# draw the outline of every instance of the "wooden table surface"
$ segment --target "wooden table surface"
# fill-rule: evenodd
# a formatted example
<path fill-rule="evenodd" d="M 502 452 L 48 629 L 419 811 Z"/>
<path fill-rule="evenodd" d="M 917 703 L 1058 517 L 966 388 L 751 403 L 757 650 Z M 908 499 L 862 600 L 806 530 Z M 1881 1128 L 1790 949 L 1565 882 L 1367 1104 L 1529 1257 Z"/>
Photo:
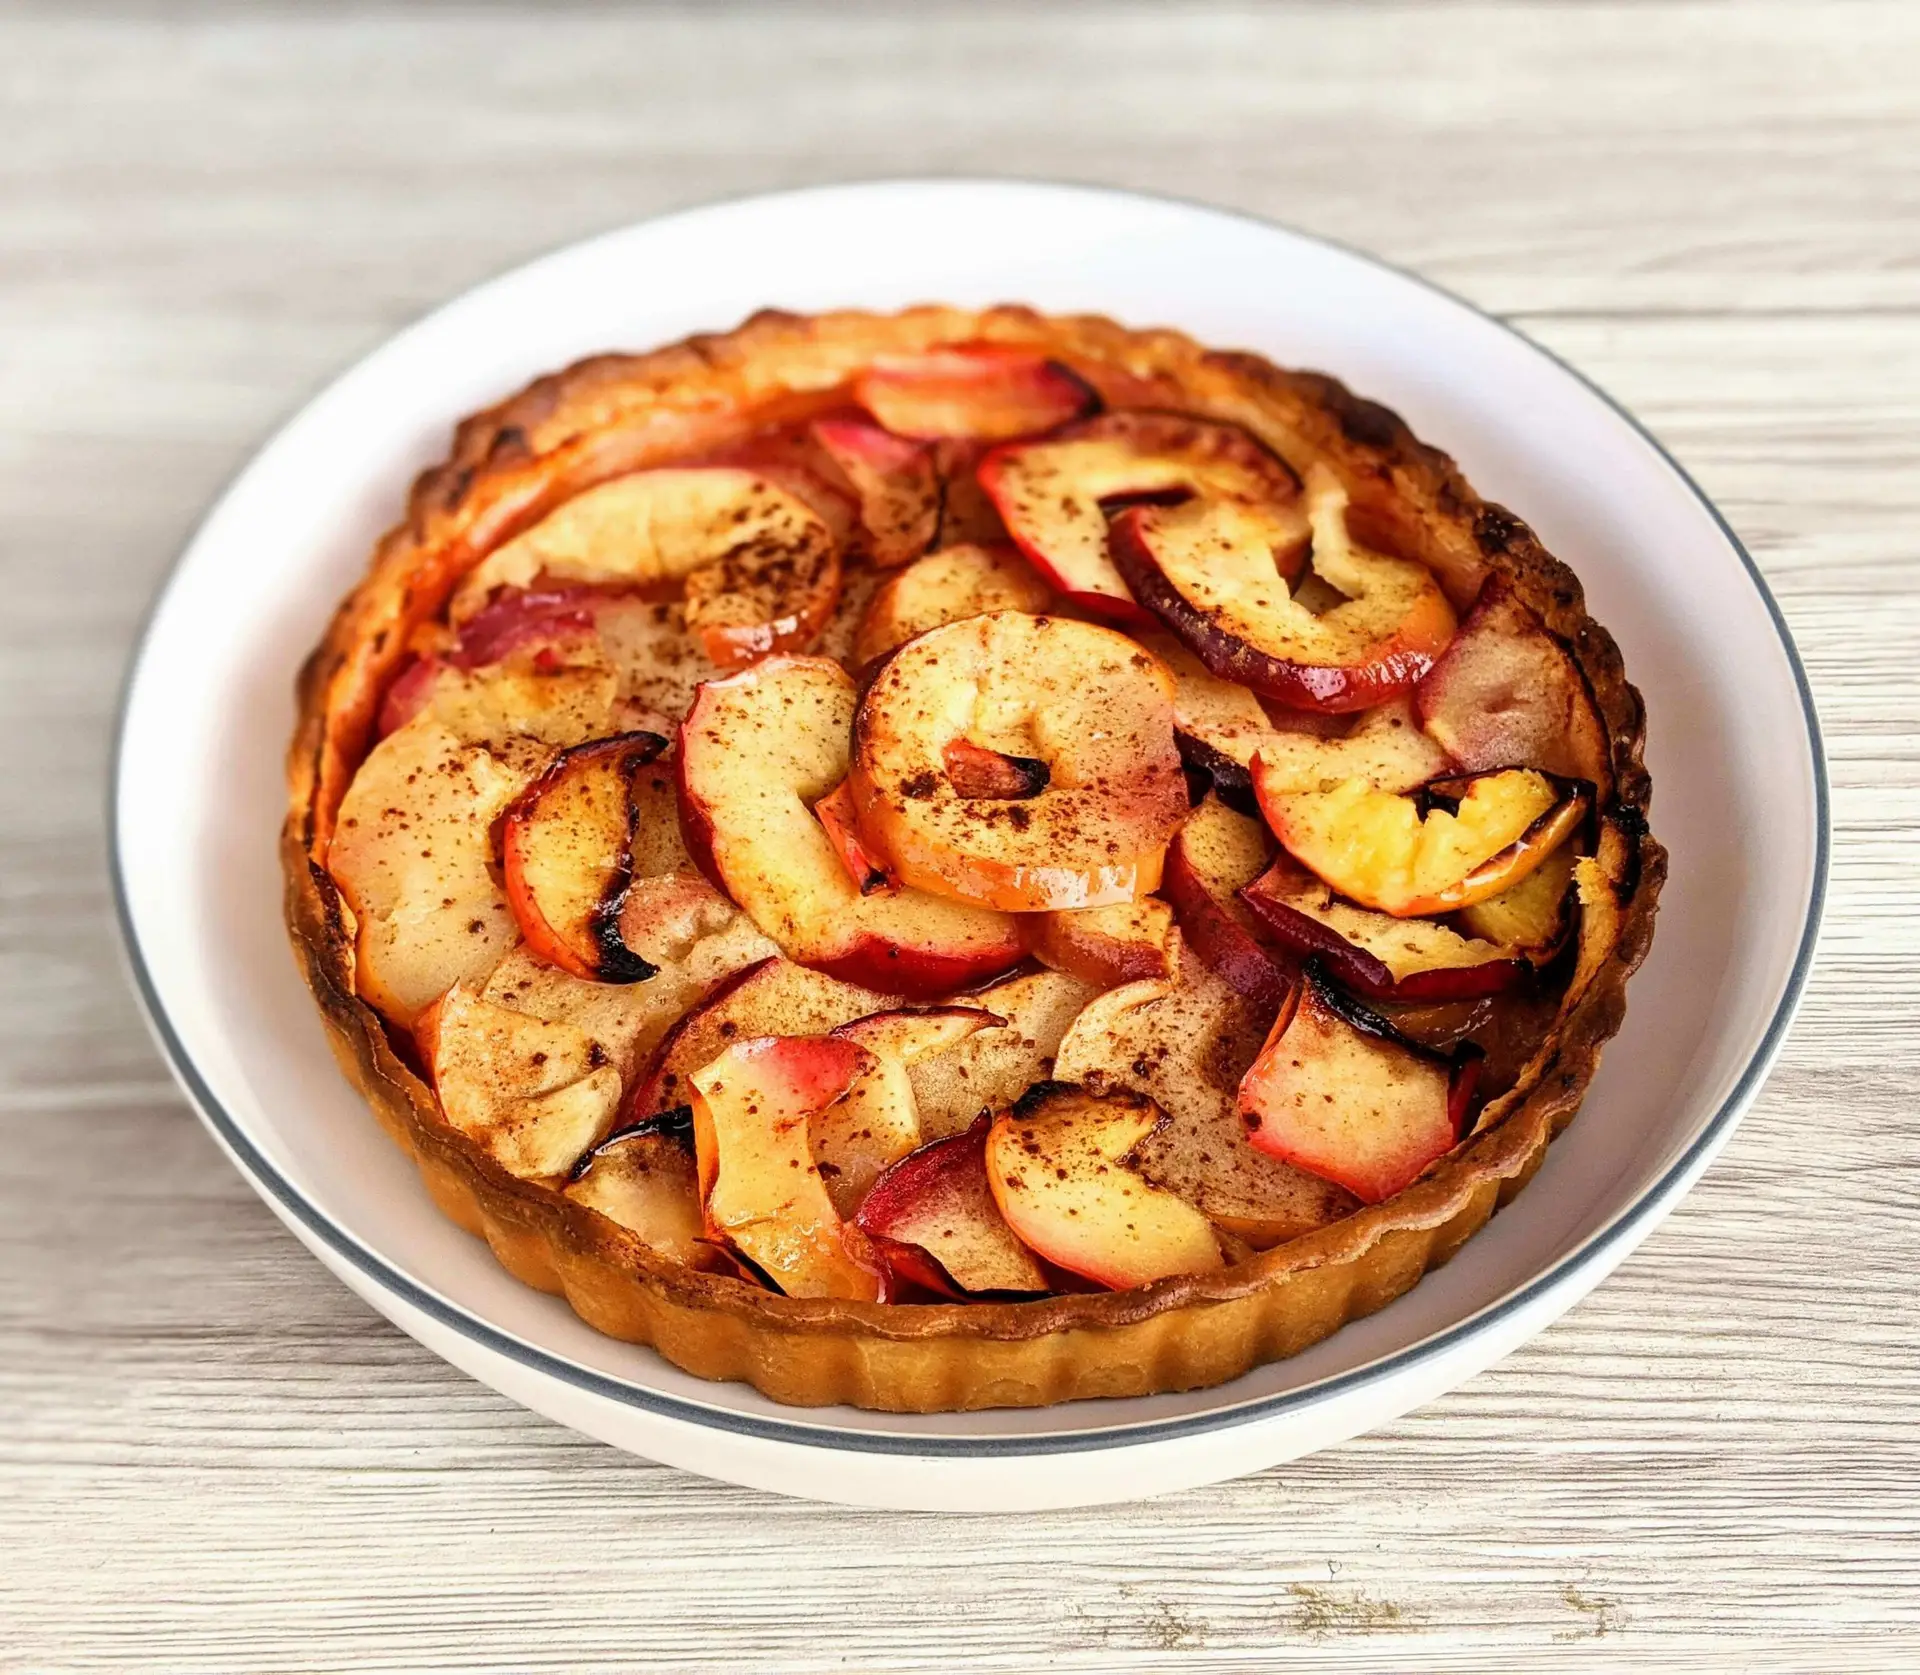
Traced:
<path fill-rule="evenodd" d="M 0 1381 L 0 1666 L 8 1670 L 1039 1670 L 1920 1669 L 1920 1091 L 1914 885 L 1920 845 L 1920 13 L 1916 4 L 981 5 L 643 9 L 15 4 L 0 11 Z M 295 1244 L 226 1165 L 165 1076 L 120 973 L 102 864 L 102 785 L 116 683 L 146 600 L 204 507 L 273 426 L 334 372 L 448 294 L 562 241 L 699 199 L 789 184 L 912 170 L 1004 172 L 1117 182 L 1264 212 L 1408 264 L 1522 326 L 1635 408 L 1714 495 L 1766 571 L 1804 652 L 1828 731 L 1837 843 L 1824 947 L 1799 1024 L 1759 1104 L 1697 1192 L 1593 1298 L 1504 1364 L 1382 1433 L 1248 1480 L 1120 1510 L 978 1519 L 852 1513 L 730 1489 L 612 1453 L 486 1392 L 376 1319 Z"/>

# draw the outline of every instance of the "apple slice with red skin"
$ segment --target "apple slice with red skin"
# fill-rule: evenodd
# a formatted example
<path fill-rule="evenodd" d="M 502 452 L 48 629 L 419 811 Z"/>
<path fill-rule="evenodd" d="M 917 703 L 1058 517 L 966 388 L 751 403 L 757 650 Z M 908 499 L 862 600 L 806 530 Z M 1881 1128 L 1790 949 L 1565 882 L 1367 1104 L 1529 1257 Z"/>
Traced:
<path fill-rule="evenodd" d="M 535 953 L 579 978 L 625 984 L 653 977 L 657 967 L 630 949 L 621 937 L 620 920 L 633 874 L 633 840 L 637 809 L 630 789 L 635 773 L 665 748 L 666 740 L 652 733 L 629 733 L 564 750 L 507 812 L 501 833 L 504 887 L 523 936 Z"/>
<path fill-rule="evenodd" d="M 900 886 L 883 857 L 860 834 L 849 782 L 844 780 L 834 791 L 814 805 L 813 811 L 849 878 L 863 896 L 897 891 Z"/>
<path fill-rule="evenodd" d="M 1324 790 L 1266 796 L 1256 767 L 1255 785 L 1268 826 L 1292 856 L 1348 901 L 1402 918 L 1428 916 L 1470 906 L 1513 887 L 1582 826 L 1591 808 L 1592 789 L 1522 768 L 1434 783 L 1412 797 L 1385 793 L 1356 778 Z"/>
<path fill-rule="evenodd" d="M 994 801 L 1023 801 L 1040 795 L 1050 783 L 1051 771 L 1047 761 L 986 748 L 964 737 L 949 739 L 942 749 L 942 769 L 960 798 Z"/>
<path fill-rule="evenodd" d="M 1098 396 L 1089 384 L 1061 362 L 1015 345 L 964 343 L 878 359 L 853 384 L 853 398 L 893 435 L 916 440 L 964 439 L 997 442 L 1047 431 L 1098 406 Z"/>
<path fill-rule="evenodd" d="M 1363 551 L 1351 543 L 1344 524 L 1345 491 L 1322 465 L 1309 471 L 1306 505 L 1312 531 L 1312 573 L 1296 593 L 1284 570 L 1300 540 L 1298 509 L 1223 499 L 1197 499 L 1172 506 L 1137 505 L 1119 514 L 1111 524 L 1109 548 L 1115 566 L 1137 600 L 1160 617 L 1213 674 L 1300 709 L 1334 714 L 1371 708 L 1408 690 L 1432 668 L 1456 630 L 1453 609 L 1432 573 L 1417 563 Z M 1317 612 L 1303 595 L 1316 578 L 1335 602 Z"/>
<path fill-rule="evenodd" d="M 994 1198 L 986 1174 L 985 1153 L 992 1117 L 985 1113 L 966 1131 L 926 1144 L 894 1164 L 873 1185 L 854 1220 L 892 1276 L 956 1300 L 971 1295 L 1036 1295 L 1050 1289 L 1045 1272 L 1008 1226 Z"/>
<path fill-rule="evenodd" d="M 1220 1246 L 1208 1219 L 1181 1197 L 1150 1184 L 1129 1166 L 1128 1157 L 1165 1122 L 1165 1114 L 1148 1098 L 1125 1090 L 1100 1094 L 1064 1083 L 1043 1083 L 1028 1091 L 1014 1107 L 994 1120 L 985 1143 L 985 1169 L 993 1197 L 1013 1234 L 1048 1262 L 1114 1290 L 1133 1289 L 1176 1275 L 1210 1272 L 1225 1265 Z"/>
<path fill-rule="evenodd" d="M 1525 976 L 1529 966 L 1499 944 L 1468 937 L 1437 921 L 1396 917 L 1341 902 L 1323 881 L 1284 856 L 1241 891 L 1241 899 L 1273 939 L 1298 958 L 1321 956 L 1330 972 L 1346 987 L 1372 1000 L 1403 1002 L 1473 999 L 1506 991 Z"/>
<path fill-rule="evenodd" d="M 954 621 L 996 610 L 1042 611 L 1049 603 L 1053 594 L 1012 547 L 968 544 L 944 548 L 919 559 L 891 578 L 876 592 L 862 620 L 854 646 L 854 660 L 861 665 L 870 664 L 921 633 Z"/>
<path fill-rule="evenodd" d="M 707 1246 L 701 1214 L 690 1107 L 617 1130 L 581 1157 L 571 1173 L 564 1193 L 568 1198 L 598 1212 L 665 1257 L 688 1266 L 706 1267 Z"/>
<path fill-rule="evenodd" d="M 1172 907 L 1164 900 L 1150 897 L 1131 902 L 1087 909 L 1033 914 L 1024 919 L 1029 948 L 1043 963 L 1104 988 L 1135 981 L 1170 978 L 1177 970 L 1181 950 Z"/>
<path fill-rule="evenodd" d="M 736 1043 L 689 1076 L 700 1198 L 707 1237 L 739 1251 L 788 1296 L 876 1300 L 879 1288 L 872 1274 L 848 1257 L 841 1238 L 843 1223 L 812 1157 L 810 1133 L 814 1116 L 840 1099 L 873 1064 L 873 1056 L 856 1043 L 830 1036 L 760 1038 Z"/>
<path fill-rule="evenodd" d="M 849 876 L 813 809 L 849 776 L 848 742 L 857 703 L 855 682 L 836 664 L 822 658 L 775 657 L 723 680 L 705 683 L 680 731 L 679 758 L 681 831 L 696 862 L 795 960 L 851 982 L 909 997 L 935 998 L 1009 969 L 1025 951 L 1016 925 L 1007 915 L 910 888 L 864 895 Z M 869 821 L 862 803 L 858 828 L 907 886 L 916 883 Z"/>
<path fill-rule="evenodd" d="M 1416 688 L 1415 698 L 1422 723 L 1467 773 L 1522 766 L 1594 784 L 1603 800 L 1610 782 L 1607 735 L 1586 677 L 1570 651 L 1518 595 L 1508 577 L 1497 572 L 1488 578 L 1453 643 Z"/>
<path fill-rule="evenodd" d="M 1147 652 L 1113 630 L 1061 618 L 997 612 L 938 627 L 901 647 L 880 669 L 858 705 L 851 772 L 861 827 L 909 886 L 1013 913 L 1095 907 L 1144 897 L 1158 886 L 1166 843 L 1189 804 L 1172 730 L 1171 677 Z M 1004 779 L 954 782 L 952 767 L 993 755 L 1004 758 Z M 1039 765 L 1048 773 L 1044 788 L 1013 801 L 1006 796 L 1038 778 Z"/>
<path fill-rule="evenodd" d="M 1288 981 L 1262 944 L 1263 928 L 1238 893 L 1264 873 L 1272 860 L 1273 844 L 1260 823 L 1225 806 L 1212 792 L 1191 813 L 1170 847 L 1162 886 L 1193 952 L 1232 988 L 1262 1006 L 1275 1009 L 1287 993 Z"/>
<path fill-rule="evenodd" d="M 813 422 L 812 433 L 851 483 L 858 497 L 868 551 L 874 563 L 886 569 L 909 563 L 929 550 L 939 531 L 942 507 L 941 486 L 932 445 L 902 438 L 861 419 L 824 419 Z"/>
<path fill-rule="evenodd" d="M 1282 1009 L 1259 1056 L 1241 1083 L 1239 1102 L 1255 1148 L 1333 1182 L 1367 1204 L 1380 1203 L 1402 1191 L 1459 1142 L 1479 1060 L 1472 1052 L 1451 1061 L 1420 1047 L 1326 981 L 1316 961 L 1308 961 L 1291 1001 Z"/>
<path fill-rule="evenodd" d="M 1274 556 L 1289 582 L 1300 567 L 1306 543 L 1306 524 L 1294 507 L 1301 484 L 1287 464 L 1237 426 L 1167 412 L 1123 410 L 1089 419 L 1041 442 L 998 448 L 980 462 L 979 481 L 998 509 L 1012 539 L 1048 582 L 1082 608 L 1130 625 L 1152 625 L 1108 551 L 1108 511 L 1118 503 L 1149 497 L 1225 498 L 1270 509 L 1293 534 Z"/>

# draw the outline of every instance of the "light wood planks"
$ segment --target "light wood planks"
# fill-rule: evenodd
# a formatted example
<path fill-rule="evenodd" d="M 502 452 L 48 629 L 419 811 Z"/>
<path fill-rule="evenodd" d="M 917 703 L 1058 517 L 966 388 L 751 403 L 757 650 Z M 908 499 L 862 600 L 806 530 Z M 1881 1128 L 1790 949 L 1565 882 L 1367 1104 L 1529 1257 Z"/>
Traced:
<path fill-rule="evenodd" d="M 43 0 L 0 12 L 0 1023 L 0 1669 L 737 1671 L 1410 1669 L 1887 1670 L 1920 1667 L 1919 1077 L 1920 563 L 1920 10 L 1896 3 L 698 8 L 74 7 Z M 1383 1433 L 1257 1478 L 1138 1507 L 1027 1518 L 890 1517 L 778 1501 L 628 1460 L 514 1409 L 389 1330 L 304 1256 L 224 1164 L 165 1080 L 118 973 L 101 866 L 100 785 L 118 673 L 146 597 L 199 512 L 270 426 L 341 365 L 437 299 L 551 244 L 668 207 L 771 185 L 923 169 L 1104 179 L 1242 206 L 1378 250 L 1508 315 L 1625 400 L 1680 454 L 1751 544 L 1800 638 L 1828 729 L 1838 842 L 1824 955 L 1778 1074 L 1701 1189 L 1592 1300 L 1505 1364 Z"/>

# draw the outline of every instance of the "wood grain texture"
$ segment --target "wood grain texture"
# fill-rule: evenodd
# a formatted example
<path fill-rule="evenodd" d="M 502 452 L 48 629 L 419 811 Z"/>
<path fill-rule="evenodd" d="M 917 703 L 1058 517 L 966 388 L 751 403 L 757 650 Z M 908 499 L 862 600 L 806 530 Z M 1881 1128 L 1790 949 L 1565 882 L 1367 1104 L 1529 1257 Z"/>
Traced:
<path fill-rule="evenodd" d="M 0 1670 L 728 1670 L 1920 1669 L 1920 1141 L 1913 1045 L 1920 1014 L 1920 536 L 1920 8 L 1905 4 L 965 5 L 655 9 L 39 5 L 0 10 L 0 19 L 0 1082 Z M 1382 1433 L 1246 1481 L 1123 1509 L 997 1520 L 880 1515 L 778 1501 L 619 1457 L 495 1398 L 376 1320 L 301 1251 L 227 1167 L 166 1081 L 119 974 L 102 868 L 101 785 L 117 678 L 144 602 L 199 512 L 274 422 L 341 365 L 444 296 L 550 245 L 674 205 L 768 186 L 925 169 L 1102 179 L 1247 207 L 1377 250 L 1507 315 L 1635 408 L 1703 481 L 1766 568 L 1807 657 L 1832 752 L 1837 848 L 1823 957 L 1778 1073 L 1702 1187 L 1591 1300 L 1506 1363 Z"/>

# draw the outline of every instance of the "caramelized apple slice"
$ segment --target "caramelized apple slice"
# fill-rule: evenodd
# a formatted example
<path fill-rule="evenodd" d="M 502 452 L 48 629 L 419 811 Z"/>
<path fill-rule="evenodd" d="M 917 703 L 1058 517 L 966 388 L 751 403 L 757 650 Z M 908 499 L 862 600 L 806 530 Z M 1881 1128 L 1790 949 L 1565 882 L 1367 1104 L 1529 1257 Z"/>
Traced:
<path fill-rule="evenodd" d="M 847 478 L 857 494 L 867 547 L 874 563 L 886 569 L 909 562 L 928 552 L 940 528 L 942 495 L 932 446 L 907 440 L 858 419 L 815 420 L 811 431 Z"/>
<path fill-rule="evenodd" d="M 855 1043 L 830 1036 L 760 1038 L 736 1043 L 690 1076 L 698 1175 L 707 1236 L 740 1252 L 788 1296 L 875 1300 L 879 1291 L 873 1275 L 850 1259 L 842 1244 L 842 1222 L 811 1155 L 810 1126 L 815 1115 L 837 1101 L 872 1064 L 872 1056 Z"/>
<path fill-rule="evenodd" d="M 1291 533 L 1274 547 L 1274 561 L 1289 580 L 1298 571 L 1306 545 L 1306 522 L 1293 507 L 1301 485 L 1288 466 L 1239 427 L 1170 413 L 1125 410 L 1093 418 L 1043 442 L 998 448 L 980 464 L 979 479 L 1001 514 L 1014 541 L 1052 585 L 1083 608 L 1130 623 L 1150 623 L 1108 553 L 1108 509 L 1119 501 L 1175 496 L 1226 499 L 1264 508 Z"/>
<path fill-rule="evenodd" d="M 1260 924 L 1238 893 L 1259 878 L 1271 862 L 1273 846 L 1261 824 L 1226 807 L 1212 792 L 1189 815 L 1169 850 L 1163 888 L 1177 915 L 1182 933 L 1196 955 L 1240 994 L 1269 1009 L 1279 1006 L 1288 988 L 1287 981 L 1263 946 Z"/>
<path fill-rule="evenodd" d="M 1338 899 L 1322 880 L 1284 857 L 1241 892 L 1243 900 L 1275 940 L 1301 958 L 1320 955 L 1331 974 L 1347 987 L 1371 999 L 1404 1002 L 1468 999 L 1498 993 L 1518 982 L 1527 968 L 1502 945 L 1461 935 L 1447 925 L 1430 920 L 1398 917 L 1353 906 Z"/>
<path fill-rule="evenodd" d="M 690 1266 L 704 1266 L 706 1249 L 699 1201 L 690 1110 L 628 1126 L 603 1140 L 577 1162 L 565 1189 L 566 1197 L 605 1216 L 666 1258 Z"/>
<path fill-rule="evenodd" d="M 1527 767 L 1595 784 L 1603 796 L 1610 781 L 1606 733 L 1587 682 L 1572 654 L 1515 592 L 1505 575 L 1490 575 L 1452 645 L 1420 683 L 1415 694 L 1422 723 L 1466 772 Z"/>
<path fill-rule="evenodd" d="M 957 439 L 1000 441 L 1045 431 L 1093 409 L 1099 398 L 1087 383 L 1061 363 L 1016 346 L 974 343 L 927 350 L 917 354 L 883 357 L 853 383 L 853 397 L 895 436 L 924 440 Z"/>
<path fill-rule="evenodd" d="M 586 1031 L 567 1023 L 552 1023 L 487 1003 L 463 985 L 455 985 L 423 1015 L 415 1032 L 445 1119 L 510 1173 L 530 1180 L 564 1175 L 609 1126 L 620 1103 L 621 1077 Z"/>
<path fill-rule="evenodd" d="M 809 645 L 829 616 L 840 585 L 840 552 L 832 531 L 815 507 L 764 475 L 734 466 L 664 468 L 631 473 L 579 494 L 483 560 L 460 585 L 449 610 L 456 624 L 475 616 L 501 589 L 528 588 L 540 582 L 643 588 L 679 582 L 685 588 L 685 621 L 713 661 L 726 667 L 781 648 Z"/>
<path fill-rule="evenodd" d="M 1576 899 L 1572 881 L 1578 856 L 1573 843 L 1563 844 L 1547 856 L 1539 865 L 1505 891 L 1463 909 L 1458 918 L 1464 931 L 1534 965 L 1544 965 L 1558 954 L 1573 931 Z"/>
<path fill-rule="evenodd" d="M 947 1048 L 917 1060 L 909 1066 L 922 1133 L 930 1138 L 943 1138 L 965 1129 L 978 1115 L 1011 1105 L 1029 1086 L 1050 1076 L 1056 1051 L 1073 1020 L 1098 991 L 1096 987 L 1059 971 L 1035 970 L 1012 976 L 962 998 L 1005 1021 L 1002 1028 L 984 1029 Z"/>
<path fill-rule="evenodd" d="M 627 984 L 651 977 L 657 968 L 629 948 L 620 936 L 620 920 L 633 870 L 632 847 L 636 810 L 630 787 L 634 774 L 664 748 L 667 741 L 653 733 L 631 733 L 565 750 L 506 813 L 502 839 L 503 872 L 507 896 L 524 937 L 537 955 L 582 978 Z"/>
<path fill-rule="evenodd" d="M 860 835 L 850 784 L 844 780 L 834 791 L 814 805 L 814 813 L 849 878 L 863 896 L 897 891 L 900 887 L 882 856 Z"/>
<path fill-rule="evenodd" d="M 1455 1065 L 1399 1035 L 1385 1021 L 1331 988 L 1309 961 L 1291 1004 L 1283 1009 L 1259 1057 L 1241 1084 L 1240 1105 L 1256 1148 L 1336 1183 L 1366 1203 L 1379 1203 L 1403 1190 L 1458 1142 L 1472 1071 Z"/>
<path fill-rule="evenodd" d="M 1163 619 L 1218 678 L 1238 682 L 1295 708 L 1331 713 L 1370 708 L 1404 692 L 1430 669 L 1455 632 L 1453 609 L 1431 572 L 1419 564 L 1367 552 L 1351 544 L 1344 522 L 1345 493 L 1331 473 L 1316 465 L 1309 474 L 1307 505 L 1312 528 L 1312 566 L 1329 608 L 1317 612 L 1309 606 L 1308 582 L 1292 593 L 1278 555 L 1292 550 L 1299 536 L 1297 512 L 1230 500 L 1198 499 L 1172 507 L 1137 506 L 1115 517 L 1109 541 L 1114 563 L 1138 600 Z"/>
<path fill-rule="evenodd" d="M 1331 1184 L 1251 1147 L 1238 1108 L 1239 1084 L 1261 1049 L 1273 1011 L 1238 994 L 1198 960 L 1188 960 L 1174 984 L 1143 982 L 1116 989 L 1089 1002 L 1060 1044 L 1053 1074 L 1099 1089 L 1126 1088 L 1152 1099 L 1168 1114 L 1165 1125 L 1136 1148 L 1133 1161 L 1145 1178 L 1193 1204 L 1218 1227 L 1256 1248 L 1266 1249 L 1352 1213 L 1354 1200 Z"/>
<path fill-rule="evenodd" d="M 857 702 L 854 682 L 839 666 L 825 659 L 778 657 L 705 686 L 681 729 L 679 755 L 681 825 L 691 854 L 793 959 L 847 980 L 899 995 L 933 998 L 1013 966 L 1024 950 L 1010 917 L 912 888 L 862 895 L 812 810 L 848 776 L 848 740 Z M 866 817 L 864 802 L 859 823 L 908 886 L 917 883 Z"/>
<path fill-rule="evenodd" d="M 1178 968 L 1179 938 L 1175 930 L 1173 908 L 1155 897 L 1136 901 L 1095 908 L 1034 914 L 1026 922 L 1028 946 L 1043 963 L 1103 987 L 1141 980 L 1170 978 Z"/>
<path fill-rule="evenodd" d="M 1486 900 L 1517 884 L 1582 824 L 1592 803 L 1589 788 L 1555 781 L 1533 770 L 1511 770 L 1431 785 L 1418 797 L 1392 795 L 1354 779 L 1327 790 L 1285 794 L 1261 800 L 1269 827 L 1297 860 L 1350 901 L 1402 918 L 1438 914 Z"/>
<path fill-rule="evenodd" d="M 998 610 L 1040 611 L 1046 607 L 1052 594 L 1012 548 L 961 544 L 926 555 L 889 580 L 875 594 L 862 621 L 854 646 L 854 660 L 863 665 L 873 662 L 919 634 L 951 622 Z"/>
<path fill-rule="evenodd" d="M 1123 1091 L 1097 1095 L 1080 1087 L 1048 1082 L 1037 1086 L 991 1125 L 985 1148 L 986 1171 L 992 1194 L 1013 1234 L 1048 1261 L 1111 1289 L 1130 1289 L 1175 1275 L 1208 1272 L 1224 1265 L 1219 1243 L 1206 1217 L 1180 1197 L 1151 1185 L 1128 1166 L 1128 1156 L 1164 1122 L 1164 1114 L 1148 1098 Z"/>
<path fill-rule="evenodd" d="M 862 698 L 854 724 L 853 784 L 861 825 L 909 886 L 1012 912 L 1093 907 L 1134 900 L 1157 887 L 1167 840 L 1186 812 L 1187 796 L 1171 726 L 1171 677 L 1136 644 L 1113 631 L 1065 619 L 1000 612 L 945 625 L 910 641 L 891 657 Z M 967 794 L 951 777 L 949 747 L 957 744 L 1045 767 L 1046 788 L 1021 800 Z"/>
<path fill-rule="evenodd" d="M 992 1118 L 984 1114 L 968 1130 L 925 1145 L 900 1160 L 875 1182 L 855 1218 L 855 1227 L 876 1242 L 879 1254 L 892 1274 L 944 1295 L 1037 1294 L 1049 1290 L 1048 1280 L 1031 1253 L 1013 1234 L 993 1197 L 985 1170 L 985 1149 Z"/>

